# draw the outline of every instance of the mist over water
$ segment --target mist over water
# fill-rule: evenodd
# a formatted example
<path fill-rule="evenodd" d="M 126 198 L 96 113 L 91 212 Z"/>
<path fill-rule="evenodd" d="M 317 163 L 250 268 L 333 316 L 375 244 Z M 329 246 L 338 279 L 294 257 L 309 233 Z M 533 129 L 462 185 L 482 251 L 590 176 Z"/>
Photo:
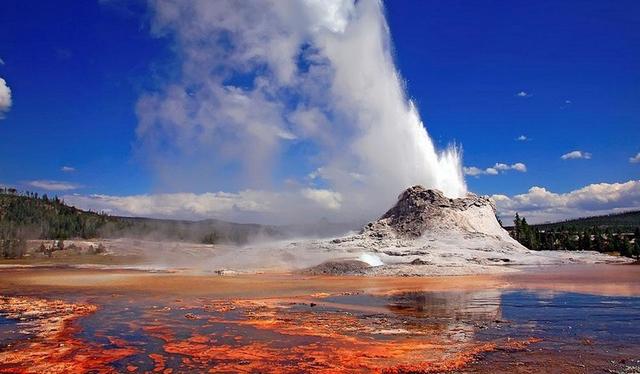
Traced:
<path fill-rule="evenodd" d="M 192 217 L 215 217 L 239 221 L 296 222 L 301 219 L 324 217 L 336 221 L 375 218 L 390 206 L 402 190 L 416 184 L 439 189 L 452 198 L 466 194 L 460 150 L 454 146 L 438 151 L 422 122 L 417 108 L 407 96 L 403 81 L 394 63 L 391 36 L 382 2 L 374 0 L 209 1 L 156 0 L 151 2 L 153 35 L 173 42 L 179 72 L 155 90 L 143 94 L 137 103 L 139 151 L 157 176 L 158 188 L 165 195 L 130 197 L 126 200 L 103 196 L 101 202 L 134 214 L 155 215 L 154 206 L 162 207 L 161 215 Z M 154 204 L 140 203 L 141 198 Z"/>

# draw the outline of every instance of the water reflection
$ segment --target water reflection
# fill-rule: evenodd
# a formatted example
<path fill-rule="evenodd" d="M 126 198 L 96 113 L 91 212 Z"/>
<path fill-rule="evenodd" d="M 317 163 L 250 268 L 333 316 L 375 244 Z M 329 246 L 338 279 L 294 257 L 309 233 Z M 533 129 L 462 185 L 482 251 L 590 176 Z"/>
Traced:
<path fill-rule="evenodd" d="M 18 330 L 17 320 L 7 318 L 0 313 L 0 349 L 6 346 L 12 342 L 21 338 Z"/>
<path fill-rule="evenodd" d="M 604 296 L 575 293 L 551 292 L 512 291 L 504 293 L 501 303 L 505 318 L 511 321 L 516 327 L 526 325 L 528 329 L 527 333 L 534 333 L 543 337 L 566 340 L 578 338 L 586 338 L 608 343 L 621 343 L 625 345 L 640 343 L 640 297 Z"/>
<path fill-rule="evenodd" d="M 363 291 L 354 287 L 349 292 L 316 293 L 320 288 L 291 295 L 247 299 L 236 296 L 224 300 L 217 294 L 178 297 L 174 294 L 122 291 L 118 295 L 102 289 L 81 292 L 59 288 L 54 297 L 73 302 L 82 302 L 97 306 L 97 311 L 78 319 L 76 326 L 65 338 L 78 339 L 77 346 L 89 345 L 102 353 L 119 349 L 121 353 L 109 365 L 119 372 L 161 371 L 170 368 L 176 371 L 269 371 L 275 367 L 288 369 L 282 371 L 378 371 L 391 368 L 396 371 L 461 370 L 472 372 L 513 372 L 514 367 L 545 368 L 551 361 L 562 372 L 597 372 L 605 370 L 618 370 L 616 366 L 640 356 L 640 297 L 604 296 L 565 292 L 554 289 L 526 290 L 522 288 L 428 290 L 424 283 L 410 291 L 377 290 Z M 21 340 L 15 329 L 17 321 L 0 317 L 0 353 L 4 338 Z"/>

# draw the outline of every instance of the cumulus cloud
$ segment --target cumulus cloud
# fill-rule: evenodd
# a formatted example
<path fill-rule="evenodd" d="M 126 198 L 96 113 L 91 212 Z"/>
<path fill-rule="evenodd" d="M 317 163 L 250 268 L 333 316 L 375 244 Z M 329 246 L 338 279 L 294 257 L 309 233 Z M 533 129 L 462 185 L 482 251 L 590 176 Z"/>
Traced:
<path fill-rule="evenodd" d="M 470 167 L 464 167 L 463 170 L 465 175 L 473 176 L 477 177 L 481 175 L 497 175 L 503 173 L 507 171 L 512 170 L 519 172 L 526 172 L 528 167 L 523 163 L 519 162 L 510 165 L 503 163 L 496 163 L 494 166 L 483 169 L 474 166 Z"/>
<path fill-rule="evenodd" d="M 43 180 L 35 180 L 27 182 L 29 186 L 45 190 L 54 191 L 67 191 L 81 188 L 83 186 L 76 184 L 68 182 L 61 181 Z"/>
<path fill-rule="evenodd" d="M 629 162 L 632 163 L 640 163 L 640 152 L 639 152 L 634 156 L 629 158 Z"/>
<path fill-rule="evenodd" d="M 463 170 L 465 175 L 476 176 L 480 175 L 485 174 L 485 170 L 481 169 L 477 167 L 471 166 L 473 167 L 464 167 L 464 169 Z"/>
<path fill-rule="evenodd" d="M 253 190 L 245 190 L 235 193 L 220 192 L 210 193 L 174 193 L 148 194 L 124 196 L 70 194 L 63 197 L 66 202 L 80 208 L 106 212 L 114 215 L 193 219 L 218 218 L 240 222 L 262 222 L 266 220 L 270 223 L 291 223 L 295 217 L 295 222 L 317 222 L 318 218 L 311 213 L 322 213 L 321 217 L 338 218 L 337 213 L 342 201 L 341 194 L 327 189 L 302 188 L 276 192 Z"/>
<path fill-rule="evenodd" d="M 463 196 L 466 192 L 459 148 L 451 147 L 443 151 L 436 149 L 421 120 L 417 108 L 406 96 L 402 79 L 394 64 L 390 34 L 382 3 L 376 0 L 262 0 L 258 1 L 156 0 L 151 2 L 152 34 L 173 42 L 179 72 L 172 71 L 158 90 L 146 92 L 138 100 L 136 110 L 139 121 L 136 131 L 139 152 L 156 173 L 162 190 L 172 191 L 225 189 L 281 192 L 281 186 L 296 182 L 307 188 L 321 187 L 336 194 L 307 191 L 306 198 L 294 200 L 304 206 L 327 206 L 348 216 L 361 215 L 372 218 L 384 211 L 404 188 L 417 184 L 442 190 L 449 196 Z M 306 177 L 315 170 L 323 170 L 314 178 Z"/>
<path fill-rule="evenodd" d="M 572 159 L 591 159 L 592 155 L 591 153 L 578 150 L 575 150 L 562 155 L 561 159 L 565 160 Z"/>
<path fill-rule="evenodd" d="M 271 204 L 274 196 L 269 197 L 257 192 L 248 190 L 235 193 L 226 193 L 222 192 L 197 194 L 191 193 L 151 194 L 124 196 L 94 195 L 85 196 L 77 195 L 70 195 L 64 199 L 71 204 L 102 211 L 116 212 L 121 214 L 139 216 L 184 217 L 184 216 L 201 217 L 214 216 L 218 214 L 233 211 L 262 212 L 271 210 Z"/>
<path fill-rule="evenodd" d="M 307 188 L 302 191 L 302 195 L 308 199 L 324 207 L 331 209 L 339 209 L 341 205 L 342 199 L 341 194 L 330 190 L 322 189 L 317 189 Z"/>
<path fill-rule="evenodd" d="M 527 170 L 526 164 L 518 162 L 520 163 L 511 164 L 510 169 L 520 172 L 526 172 Z"/>
<path fill-rule="evenodd" d="M 518 212 L 530 222 L 537 223 L 562 220 L 570 218 L 589 216 L 638 209 L 640 208 L 640 180 L 632 180 L 624 183 L 604 183 L 592 184 L 576 190 L 565 193 L 557 193 L 550 191 L 543 187 L 534 186 L 526 193 L 513 196 L 497 195 L 492 196 L 497 206 L 499 214 L 507 221 Z"/>
<path fill-rule="evenodd" d="M 506 164 L 502 163 L 496 163 L 493 168 L 493 169 L 501 171 L 505 171 L 510 169 L 510 166 Z"/>
<path fill-rule="evenodd" d="M 76 171 L 76 168 L 71 166 L 64 166 L 59 169 L 63 172 L 68 173 L 72 173 Z"/>
<path fill-rule="evenodd" d="M 526 141 L 530 139 L 528 137 L 524 135 L 521 135 L 516 138 L 517 141 Z"/>
<path fill-rule="evenodd" d="M 515 96 L 520 97 L 529 97 L 532 95 L 524 91 L 521 91 L 515 94 L 517 95 Z"/>
<path fill-rule="evenodd" d="M 2 78 L 0 78 L 0 119 L 4 118 L 5 113 L 9 111 L 12 105 L 12 92 L 6 81 Z"/>

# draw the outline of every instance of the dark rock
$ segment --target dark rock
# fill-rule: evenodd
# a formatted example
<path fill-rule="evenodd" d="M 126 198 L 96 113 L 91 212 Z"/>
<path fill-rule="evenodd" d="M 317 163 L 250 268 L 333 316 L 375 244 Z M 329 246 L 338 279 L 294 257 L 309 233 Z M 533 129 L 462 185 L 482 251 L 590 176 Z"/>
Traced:
<path fill-rule="evenodd" d="M 430 264 L 430 262 L 417 258 L 410 262 L 411 265 L 426 265 Z"/>
<path fill-rule="evenodd" d="M 328 261 L 316 266 L 303 270 L 302 273 L 312 275 L 333 275 L 356 274 L 363 274 L 366 269 L 370 268 L 370 265 L 362 261 L 354 260 L 346 260 L 342 261 Z"/>

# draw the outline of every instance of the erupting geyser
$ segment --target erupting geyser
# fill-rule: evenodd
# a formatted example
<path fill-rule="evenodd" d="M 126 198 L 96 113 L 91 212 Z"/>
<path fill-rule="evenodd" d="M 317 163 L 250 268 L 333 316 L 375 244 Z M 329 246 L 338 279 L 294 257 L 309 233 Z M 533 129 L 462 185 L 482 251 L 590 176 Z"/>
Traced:
<path fill-rule="evenodd" d="M 459 150 L 454 145 L 441 152 L 437 150 L 428 134 L 412 101 L 407 98 L 402 80 L 393 61 L 390 31 L 385 19 L 383 4 L 379 1 L 361 1 L 354 5 L 352 1 L 342 1 L 353 8 L 345 17 L 345 28 L 338 30 L 317 31 L 313 37 L 320 51 L 331 63 L 334 72 L 331 83 L 332 93 L 336 101 L 336 108 L 347 114 L 350 121 L 356 125 L 358 130 L 350 146 L 352 159 L 346 161 L 344 154 L 328 163 L 328 168 L 340 169 L 348 165 L 366 180 L 366 185 L 358 188 L 371 189 L 377 197 L 385 200 L 394 195 L 400 190 L 416 184 L 441 190 L 449 197 L 463 197 L 466 191 Z M 339 191 L 347 189 L 340 181 L 332 180 L 337 186 Z"/>
<path fill-rule="evenodd" d="M 170 176 L 168 183 L 174 188 L 206 185 L 209 189 L 220 181 L 241 180 L 236 187 L 261 191 L 271 202 L 282 196 L 282 191 L 272 191 L 274 177 L 292 169 L 305 171 L 288 184 L 286 199 L 283 211 L 274 213 L 296 218 L 318 214 L 343 221 L 374 217 L 391 204 L 397 192 L 416 184 L 441 190 L 447 197 L 463 197 L 466 192 L 459 149 L 454 146 L 439 151 L 429 136 L 414 104 L 406 95 L 404 83 L 394 63 L 391 36 L 382 2 L 378 0 L 302 0 L 223 2 L 160 0 L 152 3 L 155 11 L 153 31 L 163 35 L 173 35 L 182 67 L 181 75 L 162 90 L 145 94 L 138 103 L 139 126 L 136 133 L 162 176 Z M 281 157 L 301 153 L 295 148 L 302 146 L 312 157 Z M 244 204 L 238 210 L 249 209 L 254 205 Z M 208 175 L 223 170 L 225 175 Z"/>

